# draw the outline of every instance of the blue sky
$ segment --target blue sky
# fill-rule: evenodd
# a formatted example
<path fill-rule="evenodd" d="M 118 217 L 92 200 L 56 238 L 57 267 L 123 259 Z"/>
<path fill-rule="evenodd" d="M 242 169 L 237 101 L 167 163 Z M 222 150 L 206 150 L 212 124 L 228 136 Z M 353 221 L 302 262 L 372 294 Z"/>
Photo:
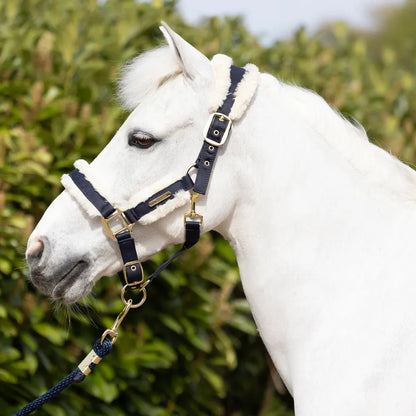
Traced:
<path fill-rule="evenodd" d="M 406 0 L 270 0 L 179 0 L 179 8 L 184 18 L 195 25 L 202 16 L 219 15 L 243 15 L 247 25 L 252 32 L 259 35 L 263 44 L 267 44 L 277 39 L 283 39 L 292 35 L 300 26 L 304 26 L 311 31 L 315 30 L 324 23 L 343 20 L 356 27 L 365 28 L 371 28 L 374 23 L 372 11 L 379 6 L 395 4 L 403 4 Z"/>

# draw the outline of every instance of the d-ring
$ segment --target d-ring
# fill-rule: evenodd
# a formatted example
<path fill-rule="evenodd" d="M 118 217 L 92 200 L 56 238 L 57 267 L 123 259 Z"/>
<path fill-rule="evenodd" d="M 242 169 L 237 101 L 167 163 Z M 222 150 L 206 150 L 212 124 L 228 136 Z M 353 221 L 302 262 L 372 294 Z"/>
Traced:
<path fill-rule="evenodd" d="M 191 170 L 194 169 L 198 169 L 197 165 L 195 164 L 194 164 L 190 166 L 187 170 L 186 174 L 189 175 Z"/>
<path fill-rule="evenodd" d="M 131 305 L 130 307 L 134 309 L 134 308 L 138 308 L 144 304 L 147 298 L 147 293 L 145 287 L 141 287 L 140 289 L 139 287 L 139 294 L 141 291 L 142 295 L 142 299 L 137 303 L 132 303 Z M 121 299 L 126 306 L 130 301 L 132 302 L 132 300 L 131 298 L 126 300 L 125 297 L 125 293 L 128 288 L 129 290 L 129 285 L 126 285 L 122 288 L 121 293 Z"/>

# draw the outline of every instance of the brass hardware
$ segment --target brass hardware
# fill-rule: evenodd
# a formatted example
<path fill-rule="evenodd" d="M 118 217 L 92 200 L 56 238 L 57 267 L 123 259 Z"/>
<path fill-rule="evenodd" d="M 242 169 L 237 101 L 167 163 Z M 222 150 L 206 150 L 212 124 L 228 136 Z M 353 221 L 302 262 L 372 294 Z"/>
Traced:
<path fill-rule="evenodd" d="M 112 343 L 113 345 L 116 341 L 118 337 L 118 329 L 120 325 L 129 311 L 133 306 L 133 302 L 130 298 L 127 302 L 124 302 L 125 306 L 124 308 L 117 317 L 112 327 L 108 329 L 102 334 L 100 342 L 101 342 L 101 346 L 103 343 L 105 338 L 108 336 L 112 337 Z M 83 370 L 80 367 L 81 371 Z"/>
<path fill-rule="evenodd" d="M 127 269 L 129 266 L 132 271 L 136 271 L 138 266 L 141 270 L 142 280 L 135 282 L 129 284 L 132 285 L 136 285 L 142 283 L 144 279 L 144 274 L 143 269 L 141 263 L 137 260 L 135 261 L 129 262 L 123 265 L 123 271 L 124 281 L 128 284 Z"/>
<path fill-rule="evenodd" d="M 213 132 L 215 136 L 218 136 L 220 134 L 219 130 L 214 130 L 214 132 Z"/>
<path fill-rule="evenodd" d="M 191 212 L 195 212 L 196 201 L 200 198 L 202 194 L 197 193 L 193 191 L 191 191 Z"/>
<path fill-rule="evenodd" d="M 142 295 L 142 296 L 141 300 L 137 303 L 133 303 L 133 300 L 131 299 L 126 300 L 125 298 L 125 294 L 126 290 L 130 288 L 131 285 L 126 285 L 122 288 L 121 295 L 121 299 L 126 306 L 130 303 L 130 307 L 134 309 L 138 308 L 144 304 L 147 298 L 146 286 L 151 282 L 149 280 L 142 285 L 138 288 L 139 294 L 141 291 Z"/>
<path fill-rule="evenodd" d="M 195 164 L 194 164 L 190 166 L 187 171 L 186 174 L 189 175 L 191 170 L 195 168 L 196 169 L 197 169 L 197 165 Z"/>
<path fill-rule="evenodd" d="M 208 147 L 209 151 L 212 151 L 210 152 L 214 151 L 214 146 L 211 145 Z"/>
<path fill-rule="evenodd" d="M 199 214 L 197 214 L 196 209 L 196 202 L 202 194 L 197 193 L 192 190 L 191 192 L 190 190 L 191 196 L 191 205 L 190 212 L 186 213 L 184 216 L 184 223 L 185 225 L 187 220 L 195 220 L 199 221 L 202 226 L 203 220 L 203 216 Z"/>
<path fill-rule="evenodd" d="M 211 114 L 205 127 L 204 132 L 204 140 L 209 144 L 215 147 L 219 147 L 223 145 L 226 141 L 229 135 L 232 124 L 232 120 L 227 116 L 221 113 L 216 112 Z M 207 137 L 211 126 L 215 117 L 218 117 L 218 120 L 222 122 L 226 121 L 227 123 L 223 134 L 220 142 L 218 142 Z M 217 135 L 215 132 L 220 132 L 217 130 L 215 130 L 213 135 Z"/>
<path fill-rule="evenodd" d="M 98 356 L 94 350 L 93 348 L 78 366 L 78 367 L 82 373 L 86 376 L 90 374 L 92 370 L 91 371 L 90 365 L 93 364 L 97 365 L 102 359 L 102 357 Z"/>
<path fill-rule="evenodd" d="M 116 209 L 115 213 L 111 215 L 111 216 L 107 218 L 101 217 L 102 225 L 107 235 L 113 240 L 117 241 L 116 236 L 119 233 L 127 230 L 131 233 L 134 223 L 130 224 L 125 217 L 123 212 L 118 209 Z M 119 227 L 118 229 L 115 227 Z"/>
<path fill-rule="evenodd" d="M 210 162 L 209 161 L 205 161 L 204 164 L 204 165 L 208 167 L 210 164 Z"/>
<path fill-rule="evenodd" d="M 171 195 L 172 195 L 170 191 L 168 191 L 163 194 L 157 197 L 150 201 L 149 201 L 148 205 L 149 207 L 153 207 L 158 204 L 162 202 L 171 197 Z"/>
<path fill-rule="evenodd" d="M 188 213 L 184 215 L 184 223 L 185 225 L 188 220 L 199 221 L 201 226 L 202 226 L 203 222 L 203 216 L 199 214 L 195 213 Z"/>

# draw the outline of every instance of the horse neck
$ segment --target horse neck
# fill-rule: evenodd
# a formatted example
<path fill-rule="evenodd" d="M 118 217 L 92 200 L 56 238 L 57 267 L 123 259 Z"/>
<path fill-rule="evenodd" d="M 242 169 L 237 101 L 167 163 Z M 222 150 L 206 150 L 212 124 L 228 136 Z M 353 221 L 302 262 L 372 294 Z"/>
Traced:
<path fill-rule="evenodd" d="M 406 201 L 402 194 L 416 192 L 415 176 L 391 157 L 362 138 L 352 141 L 359 156 L 382 164 L 360 168 L 360 160 L 355 162 L 349 159 L 353 151 L 347 154 L 314 129 L 284 103 L 275 102 L 280 90 L 277 82 L 266 78 L 260 86 L 258 95 L 243 124 L 233 131 L 240 142 L 229 150 L 238 155 L 232 163 L 240 164 L 240 198 L 233 216 L 218 229 L 230 242 L 236 253 L 244 289 L 261 335 L 273 359 L 290 390 L 301 391 L 315 372 L 327 372 L 328 380 L 335 371 L 348 384 L 349 376 L 342 361 L 342 369 L 331 361 L 331 370 L 326 365 L 329 354 L 334 360 L 339 353 L 360 356 L 360 369 L 354 368 L 351 379 L 357 376 L 356 371 L 367 371 L 371 358 L 389 342 L 376 331 L 368 330 L 376 313 L 384 315 L 377 300 L 383 297 L 384 306 L 392 300 L 384 295 L 413 287 L 415 234 L 415 203 Z M 351 335 L 374 338 L 362 347 L 350 342 Z M 378 177 L 387 171 L 391 181 L 381 184 Z M 413 309 L 413 300 L 409 298 L 408 308 Z M 407 305 L 405 296 L 402 306 Z"/>

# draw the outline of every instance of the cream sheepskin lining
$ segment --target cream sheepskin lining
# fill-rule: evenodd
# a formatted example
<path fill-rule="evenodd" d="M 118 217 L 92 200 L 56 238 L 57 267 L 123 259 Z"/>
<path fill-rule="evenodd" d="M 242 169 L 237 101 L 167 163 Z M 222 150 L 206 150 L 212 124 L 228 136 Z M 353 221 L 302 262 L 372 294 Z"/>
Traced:
<path fill-rule="evenodd" d="M 179 178 L 165 177 L 161 180 L 156 182 L 134 195 L 127 201 L 118 203 L 108 195 L 105 188 L 97 175 L 95 175 L 89 164 L 84 160 L 77 160 L 74 165 L 86 178 L 94 187 L 96 191 L 102 195 L 113 206 L 123 211 L 134 207 L 165 187 L 176 181 Z M 174 196 L 174 198 L 161 205 L 138 221 L 144 225 L 152 223 L 167 215 L 174 210 L 186 204 L 189 200 L 189 192 L 180 189 Z M 65 188 L 69 193 L 89 215 L 94 217 L 101 216 L 99 212 L 89 200 L 85 196 L 74 183 L 69 175 L 66 174 L 61 177 L 61 182 Z"/>
<path fill-rule="evenodd" d="M 64 174 L 61 178 L 61 182 L 65 189 L 71 196 L 88 215 L 92 217 L 97 217 L 101 216 L 99 212 L 95 207 L 84 195 L 74 183 L 71 178 L 68 174 Z"/>
<path fill-rule="evenodd" d="M 257 67 L 252 64 L 248 64 L 244 67 L 246 71 L 242 80 L 237 87 L 235 101 L 229 116 L 234 121 L 242 117 L 249 105 L 256 91 L 259 79 L 259 72 Z M 214 69 L 215 77 L 215 86 L 210 105 L 210 111 L 214 112 L 221 106 L 225 99 L 230 85 L 230 68 L 232 64 L 232 59 L 226 55 L 218 54 L 213 57 L 211 62 Z"/>

